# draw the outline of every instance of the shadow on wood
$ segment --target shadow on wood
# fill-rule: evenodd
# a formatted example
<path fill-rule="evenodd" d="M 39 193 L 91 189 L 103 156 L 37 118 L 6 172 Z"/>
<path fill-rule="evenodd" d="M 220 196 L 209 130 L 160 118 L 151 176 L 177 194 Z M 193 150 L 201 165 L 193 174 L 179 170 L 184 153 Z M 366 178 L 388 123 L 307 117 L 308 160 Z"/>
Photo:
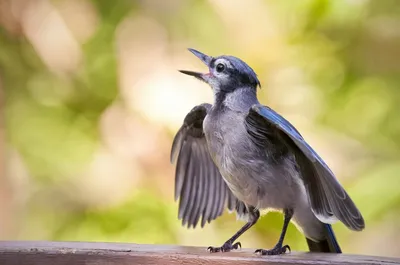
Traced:
<path fill-rule="evenodd" d="M 384 264 L 400 264 L 400 259 L 342 254 L 330 254 L 292 253 L 279 256 L 258 256 L 252 252 L 254 250 L 245 249 L 227 253 L 207 253 L 206 248 L 153 245 L 146 245 L 114 243 L 65 242 L 7 241 L 0 241 L 0 265 L 15 265 L 19 264 L 30 265 L 117 265 L 150 264 L 170 265 L 185 264 L 213 264 L 230 265 L 243 264 L 247 265 L 254 264 L 298 265 L 296 264 L 331 264 L 336 265 L 353 264 L 363 264 L 367 265 Z"/>

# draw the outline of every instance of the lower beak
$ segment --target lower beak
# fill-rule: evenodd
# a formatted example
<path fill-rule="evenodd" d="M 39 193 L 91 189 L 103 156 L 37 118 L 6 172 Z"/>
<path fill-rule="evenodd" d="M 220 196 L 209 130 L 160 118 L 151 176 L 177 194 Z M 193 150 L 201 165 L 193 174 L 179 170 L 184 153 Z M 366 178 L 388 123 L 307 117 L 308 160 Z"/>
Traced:
<path fill-rule="evenodd" d="M 181 73 L 195 77 L 200 80 L 202 81 L 206 81 L 205 76 L 207 75 L 202 73 L 196 72 L 183 70 L 179 70 L 180 73 L 181 71 Z"/>

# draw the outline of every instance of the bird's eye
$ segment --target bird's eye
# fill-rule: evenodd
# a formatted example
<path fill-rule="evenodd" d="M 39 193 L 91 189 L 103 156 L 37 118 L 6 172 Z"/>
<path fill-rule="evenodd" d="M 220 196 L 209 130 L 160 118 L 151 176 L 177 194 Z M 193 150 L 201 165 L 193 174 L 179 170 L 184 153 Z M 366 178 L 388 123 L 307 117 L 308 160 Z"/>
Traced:
<path fill-rule="evenodd" d="M 218 64 L 217 64 L 216 68 L 217 72 L 222 72 L 225 68 L 224 64 L 220 63 Z"/>

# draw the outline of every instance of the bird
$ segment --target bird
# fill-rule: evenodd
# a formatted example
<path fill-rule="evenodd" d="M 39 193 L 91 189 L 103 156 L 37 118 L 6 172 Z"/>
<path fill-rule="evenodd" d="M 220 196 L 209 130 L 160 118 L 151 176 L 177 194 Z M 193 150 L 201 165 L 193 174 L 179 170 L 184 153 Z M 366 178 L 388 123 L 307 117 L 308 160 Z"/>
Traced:
<path fill-rule="evenodd" d="M 340 220 L 349 230 L 360 231 L 365 228 L 364 218 L 355 204 L 328 166 L 291 123 L 271 108 L 260 103 L 257 97 L 257 89 L 261 84 L 254 70 L 241 59 L 230 55 L 210 56 L 189 47 L 188 50 L 201 60 L 208 68 L 208 73 L 180 70 L 181 73 L 194 77 L 208 84 L 213 91 L 213 104 L 205 103 L 195 106 L 185 117 L 182 125 L 173 139 L 170 157 L 171 163 L 176 163 L 174 192 L 175 200 L 179 199 L 178 216 L 184 226 L 195 228 L 198 224 L 202 227 L 221 216 L 226 208 L 231 212 L 236 212 L 238 219 L 245 221 L 245 225 L 223 244 L 219 247 L 209 246 L 208 252 L 227 252 L 241 248 L 241 243 L 236 240 L 259 220 L 262 210 L 275 210 L 283 213 L 283 224 L 279 239 L 272 249 L 257 249 L 255 252 L 261 255 L 280 255 L 291 251 L 290 246 L 283 244 L 289 223 L 293 222 L 304 235 L 310 252 L 343 253 L 331 225 Z"/>

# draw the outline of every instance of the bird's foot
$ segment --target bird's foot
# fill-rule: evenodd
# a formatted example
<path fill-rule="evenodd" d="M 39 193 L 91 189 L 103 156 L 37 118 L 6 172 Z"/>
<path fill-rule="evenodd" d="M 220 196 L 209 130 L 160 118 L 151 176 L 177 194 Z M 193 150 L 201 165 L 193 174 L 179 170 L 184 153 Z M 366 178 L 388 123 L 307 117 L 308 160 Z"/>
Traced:
<path fill-rule="evenodd" d="M 221 252 L 228 252 L 232 250 L 235 250 L 241 248 L 241 244 L 240 242 L 236 242 L 236 243 L 232 245 L 232 243 L 228 241 L 229 242 L 225 242 L 221 247 L 211 247 L 213 246 L 208 247 L 208 251 L 212 253 Z"/>
<path fill-rule="evenodd" d="M 285 245 L 283 246 L 276 246 L 272 249 L 267 250 L 263 249 L 257 249 L 255 252 L 255 253 L 263 255 L 278 255 L 285 254 L 288 249 L 290 253 L 291 251 L 289 245 Z"/>

